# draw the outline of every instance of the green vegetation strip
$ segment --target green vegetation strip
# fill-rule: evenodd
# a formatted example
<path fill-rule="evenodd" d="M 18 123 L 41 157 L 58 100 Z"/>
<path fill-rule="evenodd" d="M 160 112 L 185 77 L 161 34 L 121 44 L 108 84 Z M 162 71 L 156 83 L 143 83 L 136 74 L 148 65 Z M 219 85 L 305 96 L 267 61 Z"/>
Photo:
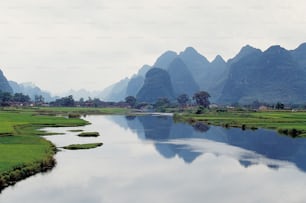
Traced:
<path fill-rule="evenodd" d="M 87 107 L 89 108 L 83 107 L 38 107 L 37 106 L 36 111 L 38 114 L 49 114 L 53 115 L 58 114 L 64 114 L 64 115 L 68 114 L 68 117 L 70 114 L 70 117 L 77 117 L 81 115 L 101 115 L 116 114 L 120 115 L 129 113 L 130 110 L 125 108 L 97 108 Z"/>
<path fill-rule="evenodd" d="M 36 173 L 48 170 L 54 166 L 55 162 L 53 156 L 56 152 L 55 145 L 39 136 L 44 135 L 50 134 L 37 129 L 44 127 L 65 127 L 82 126 L 88 124 L 86 121 L 76 118 L 57 117 L 48 115 L 40 115 L 38 111 L 40 109 L 16 109 L 10 108 L 0 110 L 0 168 L 0 191 L 5 187 Z"/>
<path fill-rule="evenodd" d="M 80 137 L 97 137 L 101 135 L 97 132 L 84 132 L 77 135 Z"/>
<path fill-rule="evenodd" d="M 77 129 L 73 130 L 67 130 L 70 132 L 80 132 L 84 131 L 80 129 Z"/>
<path fill-rule="evenodd" d="M 63 147 L 64 149 L 71 150 L 79 150 L 90 149 L 99 147 L 103 145 L 103 143 L 91 143 L 87 144 L 74 144 Z"/>
<path fill-rule="evenodd" d="M 259 112 L 238 111 L 222 112 L 211 111 L 203 114 L 193 114 L 189 113 L 175 114 L 174 119 L 178 121 L 183 121 L 191 123 L 200 121 L 209 124 L 221 126 L 226 127 L 238 127 L 244 129 L 254 129 L 261 128 L 272 129 L 276 130 L 280 133 L 292 136 L 294 137 L 299 136 L 306 137 L 306 112 L 277 111 Z"/>

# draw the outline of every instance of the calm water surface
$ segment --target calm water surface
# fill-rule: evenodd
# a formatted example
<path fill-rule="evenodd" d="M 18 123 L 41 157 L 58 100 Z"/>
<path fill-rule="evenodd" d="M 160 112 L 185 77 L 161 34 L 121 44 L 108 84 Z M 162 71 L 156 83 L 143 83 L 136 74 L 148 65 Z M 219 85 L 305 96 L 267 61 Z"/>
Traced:
<path fill-rule="evenodd" d="M 72 151 L 64 150 L 56 154 L 57 165 L 52 171 L 46 174 L 38 174 L 4 190 L 0 196 L 0 203 L 18 203 L 22 202 L 41 203 L 91 203 L 144 202 L 149 203 L 163 202 L 167 203 L 224 202 L 295 202 L 299 203 L 306 202 L 306 139 L 294 139 L 279 135 L 270 130 L 244 131 L 237 129 L 226 129 L 219 127 L 200 125 L 194 127 L 180 123 L 174 123 L 171 117 L 149 116 L 136 117 L 114 116 L 89 116 L 85 118 L 93 124 L 84 127 L 72 128 L 50 128 L 49 131 L 66 133 L 66 135 L 49 136 L 48 139 L 55 143 L 58 147 L 77 143 L 104 142 L 103 147 L 82 151 Z M 101 136 L 97 138 L 81 138 L 76 136 L 77 133 L 67 132 L 72 129 L 82 129 L 86 131 L 99 131 Z"/>

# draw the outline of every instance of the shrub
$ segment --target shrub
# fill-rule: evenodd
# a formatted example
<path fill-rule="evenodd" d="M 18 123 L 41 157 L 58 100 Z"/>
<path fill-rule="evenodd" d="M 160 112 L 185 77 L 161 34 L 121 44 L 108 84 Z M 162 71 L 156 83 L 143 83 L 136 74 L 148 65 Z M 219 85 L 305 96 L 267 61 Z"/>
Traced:
<path fill-rule="evenodd" d="M 76 113 L 69 113 L 68 116 L 68 118 L 79 118 L 82 116 L 80 114 Z"/>
<path fill-rule="evenodd" d="M 246 130 L 246 125 L 244 124 L 242 124 L 241 128 L 242 130 Z"/>

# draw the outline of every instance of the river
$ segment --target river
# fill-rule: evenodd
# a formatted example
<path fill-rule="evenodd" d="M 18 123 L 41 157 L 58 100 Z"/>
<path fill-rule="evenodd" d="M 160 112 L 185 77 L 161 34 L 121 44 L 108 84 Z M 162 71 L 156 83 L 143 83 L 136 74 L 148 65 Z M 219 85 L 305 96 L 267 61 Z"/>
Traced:
<path fill-rule="evenodd" d="M 306 139 L 289 137 L 280 135 L 273 131 L 260 129 L 255 131 L 234 128 L 226 129 L 221 127 L 201 125 L 192 126 L 187 124 L 173 122 L 172 117 L 166 116 L 150 115 L 134 117 L 120 116 L 88 116 L 84 118 L 92 124 L 84 127 L 54 128 L 47 128 L 48 131 L 66 134 L 45 137 L 59 147 L 79 143 L 104 142 L 103 146 L 95 149 L 74 151 L 62 150 L 56 154 L 57 165 L 54 169 L 47 173 L 36 175 L 5 189 L 0 195 L 0 203 L 19 203 L 23 202 L 40 203 L 100 203 L 143 202 L 150 203 L 163 202 L 167 203 L 216 202 L 228 202 L 232 203 L 243 202 L 297 202 L 306 202 Z M 73 129 L 81 129 L 85 131 L 98 131 L 102 136 L 95 138 L 84 138 L 78 137 L 76 132 L 68 132 Z"/>

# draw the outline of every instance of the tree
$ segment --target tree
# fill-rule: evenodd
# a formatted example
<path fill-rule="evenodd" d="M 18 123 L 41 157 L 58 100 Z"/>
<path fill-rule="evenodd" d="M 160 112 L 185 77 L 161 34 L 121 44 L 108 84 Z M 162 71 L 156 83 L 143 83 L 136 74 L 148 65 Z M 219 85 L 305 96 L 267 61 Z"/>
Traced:
<path fill-rule="evenodd" d="M 35 95 L 34 100 L 35 104 L 40 104 L 44 103 L 44 97 L 41 95 Z"/>
<path fill-rule="evenodd" d="M 92 101 L 94 107 L 99 107 L 101 104 L 101 102 L 99 98 L 94 98 Z"/>
<path fill-rule="evenodd" d="M 182 94 L 178 96 L 177 99 L 177 100 L 181 107 L 186 107 L 187 104 L 189 100 L 189 96 L 186 94 Z"/>
<path fill-rule="evenodd" d="M 169 106 L 170 102 L 168 98 L 162 97 L 164 98 L 160 98 L 156 101 L 155 106 L 158 107 L 165 107 Z"/>
<path fill-rule="evenodd" d="M 67 96 L 69 97 L 64 97 L 63 100 L 63 106 L 75 106 L 75 102 L 72 95 Z"/>
<path fill-rule="evenodd" d="M 165 112 L 166 108 L 169 107 L 170 103 L 169 99 L 164 97 L 163 98 L 159 98 L 154 105 L 157 111 L 161 112 Z"/>
<path fill-rule="evenodd" d="M 133 96 L 128 96 L 125 98 L 125 102 L 129 104 L 131 107 L 135 107 L 137 101 L 135 97 Z"/>
<path fill-rule="evenodd" d="M 258 109 L 261 105 L 261 103 L 257 100 L 255 100 L 251 105 L 252 108 L 254 109 Z"/>
<path fill-rule="evenodd" d="M 283 106 L 285 105 L 279 102 L 277 102 L 277 104 L 275 106 L 276 109 L 281 110 L 279 109 L 284 109 L 285 106 Z"/>
<path fill-rule="evenodd" d="M 27 95 L 25 95 L 21 93 L 15 93 L 13 96 L 13 101 L 15 102 L 19 102 L 23 103 L 30 102 L 30 97 Z"/>
<path fill-rule="evenodd" d="M 80 106 L 84 106 L 85 103 L 84 98 L 80 98 L 79 100 L 79 104 Z"/>
<path fill-rule="evenodd" d="M 75 106 L 75 102 L 72 95 L 67 96 L 69 97 L 63 97 L 59 99 L 57 99 L 53 102 L 51 104 L 55 106 L 60 106 L 71 107 Z"/>
<path fill-rule="evenodd" d="M 193 100 L 195 100 L 197 104 L 197 105 L 201 106 L 205 108 L 208 108 L 210 104 L 209 97 L 210 97 L 209 93 L 208 93 L 205 91 L 200 91 L 196 93 L 195 93 L 193 97 Z"/>
<path fill-rule="evenodd" d="M 0 105 L 3 106 L 9 106 L 9 104 L 12 100 L 12 95 L 8 92 L 1 92 L 0 90 Z"/>

